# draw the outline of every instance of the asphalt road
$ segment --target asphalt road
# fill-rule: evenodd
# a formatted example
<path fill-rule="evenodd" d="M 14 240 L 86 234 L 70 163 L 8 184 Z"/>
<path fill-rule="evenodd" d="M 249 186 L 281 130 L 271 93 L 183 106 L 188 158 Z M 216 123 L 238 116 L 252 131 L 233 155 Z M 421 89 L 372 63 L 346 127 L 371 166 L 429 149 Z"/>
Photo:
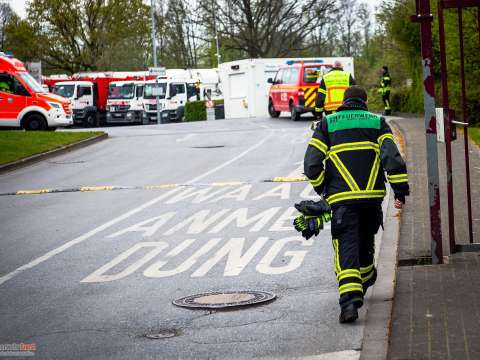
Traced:
<path fill-rule="evenodd" d="M 44 188 L 61 189 L 79 186 L 158 186 L 152 189 L 80 192 L 0 197 L 0 344 L 36 343 L 35 359 L 221 359 L 290 358 L 324 354 L 329 359 L 357 357 L 351 350 L 360 350 L 364 326 L 364 309 L 355 325 L 338 325 L 338 307 L 329 230 L 306 242 L 291 228 L 294 202 L 313 197 L 307 182 L 277 183 L 263 181 L 274 177 L 299 175 L 307 142 L 311 134 L 309 121 L 292 122 L 286 118 L 192 123 L 108 128 L 109 139 L 83 149 L 0 176 L 0 192 Z M 278 299 L 268 304 L 226 312 L 183 309 L 172 305 L 172 300 L 188 295 L 221 290 L 261 290 L 274 292 Z M 151 341 L 144 334 L 170 331 L 177 336 Z"/>

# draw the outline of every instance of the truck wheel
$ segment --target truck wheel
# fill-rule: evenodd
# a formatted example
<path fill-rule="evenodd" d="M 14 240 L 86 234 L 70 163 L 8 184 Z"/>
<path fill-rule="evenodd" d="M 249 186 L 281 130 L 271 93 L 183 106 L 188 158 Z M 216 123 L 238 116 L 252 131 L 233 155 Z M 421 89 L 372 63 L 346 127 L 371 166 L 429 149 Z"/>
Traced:
<path fill-rule="evenodd" d="M 300 119 L 300 115 L 296 109 L 293 103 L 290 103 L 291 120 L 294 121 L 298 121 Z"/>
<path fill-rule="evenodd" d="M 43 116 L 39 114 L 31 114 L 25 119 L 24 126 L 25 130 L 31 131 L 46 130 L 47 128 L 47 124 Z"/>
<path fill-rule="evenodd" d="M 270 99 L 269 101 L 268 110 L 270 117 L 274 118 L 278 118 L 280 116 L 280 112 L 275 110 L 272 100 Z"/>
<path fill-rule="evenodd" d="M 97 124 L 97 122 L 95 114 L 91 113 L 88 113 L 84 121 L 84 126 L 87 127 L 95 127 Z"/>

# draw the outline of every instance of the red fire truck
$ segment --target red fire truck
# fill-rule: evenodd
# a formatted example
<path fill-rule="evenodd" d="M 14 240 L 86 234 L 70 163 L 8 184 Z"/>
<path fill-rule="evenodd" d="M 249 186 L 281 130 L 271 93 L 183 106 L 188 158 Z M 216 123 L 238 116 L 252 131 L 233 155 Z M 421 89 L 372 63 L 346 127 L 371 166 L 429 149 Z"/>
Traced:
<path fill-rule="evenodd" d="M 15 127 L 20 127 L 29 130 L 39 130 L 54 129 L 57 127 L 67 126 L 73 124 L 71 106 L 70 101 L 62 97 L 46 92 L 42 87 L 27 71 L 23 63 L 15 58 L 0 53 L 0 126 Z"/>
<path fill-rule="evenodd" d="M 139 72 L 137 73 L 85 73 L 75 74 L 71 77 L 63 76 L 52 76 L 43 80 L 43 83 L 47 85 L 54 93 L 65 97 L 71 99 L 72 103 L 74 119 L 74 123 L 83 125 L 89 127 L 103 125 L 107 122 L 142 122 L 142 116 L 137 114 L 138 111 L 134 111 L 134 116 L 128 116 L 133 109 L 130 103 L 136 99 L 137 94 L 136 85 L 139 80 L 148 80 L 154 78 L 146 72 Z M 133 97 L 122 99 L 122 107 L 118 106 L 112 109 L 108 104 L 109 94 L 112 90 L 112 85 L 119 81 L 131 83 Z M 114 116 L 108 117 L 106 112 L 111 112 Z"/>

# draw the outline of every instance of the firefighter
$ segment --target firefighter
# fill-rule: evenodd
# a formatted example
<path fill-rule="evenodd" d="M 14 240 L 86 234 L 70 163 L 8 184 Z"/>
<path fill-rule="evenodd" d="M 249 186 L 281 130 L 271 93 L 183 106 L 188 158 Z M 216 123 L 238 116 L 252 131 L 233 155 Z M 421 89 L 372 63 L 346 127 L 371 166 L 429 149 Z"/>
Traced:
<path fill-rule="evenodd" d="M 5 81 L 4 80 L 0 80 L 0 91 L 6 92 L 8 93 L 12 93 L 11 87 L 10 87 L 9 83 L 8 83 Z"/>
<path fill-rule="evenodd" d="M 335 61 L 334 66 L 328 73 L 324 75 L 319 85 L 315 110 L 317 118 L 321 118 L 323 112 L 328 115 L 336 111 L 342 103 L 345 89 L 352 85 L 355 85 L 355 81 L 352 76 L 352 75 L 345 71 L 343 71 L 343 67 L 340 61 Z"/>
<path fill-rule="evenodd" d="M 197 101 L 200 100 L 200 97 L 201 83 L 199 79 L 195 82 L 195 86 L 194 84 L 196 99 Z"/>
<path fill-rule="evenodd" d="M 391 78 L 389 74 L 389 71 L 387 66 L 383 66 L 382 69 L 382 74 L 380 82 L 380 86 L 379 93 L 381 94 L 384 105 L 384 115 L 391 115 L 390 93 L 391 91 Z"/>
<path fill-rule="evenodd" d="M 385 194 L 385 183 L 387 179 L 394 192 L 396 208 L 401 208 L 409 191 L 407 169 L 395 143 L 391 129 L 384 118 L 369 112 L 367 108 L 367 94 L 363 88 L 355 85 L 348 88 L 345 92 L 343 102 L 336 113 L 327 116 L 320 121 L 307 148 L 304 161 L 304 171 L 314 189 L 324 199 L 317 203 L 317 215 L 323 215 L 329 205 L 332 211 L 331 230 L 334 253 L 334 268 L 339 285 L 340 323 L 354 322 L 358 317 L 358 310 L 363 304 L 363 299 L 368 287 L 374 284 L 377 276 L 377 271 L 374 264 L 374 237 L 382 223 L 382 211 L 381 204 Z M 308 212 L 304 212 L 307 221 L 306 226 L 296 226 L 297 231 L 304 230 L 309 237 L 317 234 L 329 217 L 321 216 L 312 219 L 312 212 L 316 208 L 307 204 Z"/>

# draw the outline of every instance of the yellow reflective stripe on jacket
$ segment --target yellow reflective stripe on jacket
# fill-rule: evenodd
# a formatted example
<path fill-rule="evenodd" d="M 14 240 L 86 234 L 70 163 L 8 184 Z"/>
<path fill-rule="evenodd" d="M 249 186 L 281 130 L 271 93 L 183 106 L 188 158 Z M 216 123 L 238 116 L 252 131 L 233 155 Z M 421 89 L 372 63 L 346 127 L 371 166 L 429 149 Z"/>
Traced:
<path fill-rule="evenodd" d="M 313 146 L 326 155 L 327 155 L 328 150 L 328 146 L 323 142 L 320 140 L 315 138 L 311 138 L 310 142 L 308 144 Z"/>
<path fill-rule="evenodd" d="M 325 171 L 323 170 L 317 178 L 313 180 L 310 180 L 311 185 L 314 187 L 316 187 L 321 186 L 324 180 L 325 176 Z"/>
<path fill-rule="evenodd" d="M 326 94 L 326 90 L 320 87 L 319 86 L 318 91 L 319 93 Z"/>
<path fill-rule="evenodd" d="M 366 190 L 373 190 L 375 186 L 379 171 L 380 165 L 380 158 L 378 154 L 376 154 L 374 161 L 373 167 L 372 167 L 371 171 L 367 185 Z"/>
<path fill-rule="evenodd" d="M 352 191 L 360 191 L 360 188 L 351 174 L 346 168 L 345 166 L 336 153 L 331 153 L 330 151 L 329 156 L 329 158 L 332 162 L 344 180 Z"/>
<path fill-rule="evenodd" d="M 384 140 L 387 139 L 387 138 L 392 140 L 393 142 L 394 140 L 393 134 L 389 133 L 385 133 L 387 134 L 384 134 L 377 138 L 379 139 L 377 140 L 380 146 L 381 147 L 383 143 Z"/>
<path fill-rule="evenodd" d="M 363 288 L 362 284 L 352 283 L 347 283 L 349 284 L 345 284 L 339 287 L 339 294 L 341 295 L 345 293 L 355 291 L 359 291 L 363 293 Z"/>
<path fill-rule="evenodd" d="M 330 147 L 330 152 L 338 152 L 356 150 L 374 150 L 375 152 L 379 152 L 379 148 L 380 148 L 378 144 L 369 141 L 365 141 L 363 142 L 359 142 L 345 143 L 337 145 L 334 145 Z"/>
<path fill-rule="evenodd" d="M 333 204 L 340 201 L 351 200 L 362 199 L 366 199 L 383 198 L 385 195 L 385 190 L 362 190 L 358 191 L 350 191 L 338 193 L 330 196 L 326 199 L 329 204 Z"/>
<path fill-rule="evenodd" d="M 404 174 L 387 175 L 387 180 L 391 183 L 397 183 L 408 182 L 408 174 L 404 173 Z"/>

